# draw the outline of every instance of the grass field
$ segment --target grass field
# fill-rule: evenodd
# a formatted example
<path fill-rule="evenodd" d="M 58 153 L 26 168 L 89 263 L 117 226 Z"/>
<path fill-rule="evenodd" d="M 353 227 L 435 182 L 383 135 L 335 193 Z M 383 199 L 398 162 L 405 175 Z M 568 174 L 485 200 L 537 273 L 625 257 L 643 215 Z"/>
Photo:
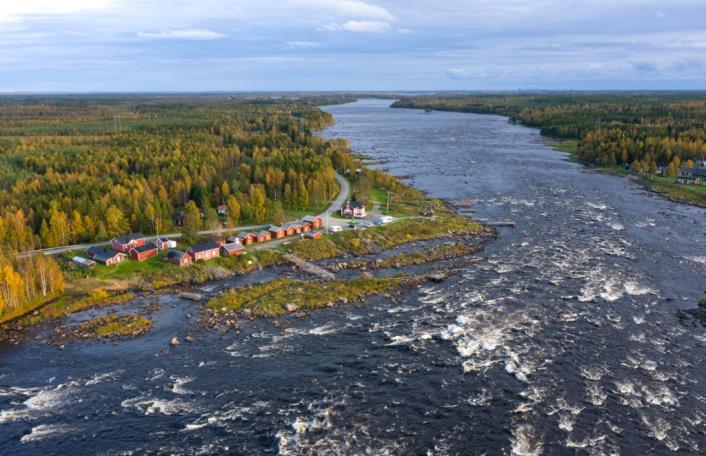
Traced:
<path fill-rule="evenodd" d="M 573 157 L 577 153 L 578 147 L 578 140 L 572 139 L 568 139 L 570 140 L 565 140 L 560 142 L 553 147 L 557 150 L 571 154 Z"/>
<path fill-rule="evenodd" d="M 677 200 L 697 205 L 702 207 L 706 207 L 706 185 L 691 185 L 677 184 L 670 179 L 658 176 L 643 176 L 641 181 L 652 190 L 662 193 Z"/>

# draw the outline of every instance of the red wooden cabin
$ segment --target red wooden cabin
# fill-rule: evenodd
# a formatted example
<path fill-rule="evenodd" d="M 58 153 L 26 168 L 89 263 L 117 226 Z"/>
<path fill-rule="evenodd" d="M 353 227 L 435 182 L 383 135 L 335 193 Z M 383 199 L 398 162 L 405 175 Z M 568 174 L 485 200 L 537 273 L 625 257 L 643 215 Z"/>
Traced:
<path fill-rule="evenodd" d="M 145 261 L 157 255 L 158 251 L 157 245 L 153 243 L 149 243 L 138 247 L 132 248 L 129 252 L 129 254 L 132 259 L 140 262 Z"/>

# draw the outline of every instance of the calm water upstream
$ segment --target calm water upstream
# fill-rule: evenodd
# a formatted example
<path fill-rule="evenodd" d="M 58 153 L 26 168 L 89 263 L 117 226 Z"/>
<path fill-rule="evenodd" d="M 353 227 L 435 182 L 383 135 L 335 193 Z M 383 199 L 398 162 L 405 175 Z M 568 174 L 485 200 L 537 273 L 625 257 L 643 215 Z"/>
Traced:
<path fill-rule="evenodd" d="M 40 344 L 0 348 L 0 454 L 278 454 L 626 454 L 693 454 L 706 452 L 706 334 L 703 328 L 681 325 L 676 310 L 695 306 L 699 296 L 706 293 L 706 211 L 654 197 L 626 179 L 588 172 L 543 144 L 536 130 L 508 124 L 503 117 L 388 109 L 389 101 L 363 100 L 354 104 L 326 107 L 338 120 L 324 135 L 349 139 L 355 150 L 386 161 L 384 166 L 435 197 L 478 199 L 477 217 L 514 220 L 516 229 L 501 229 L 499 239 L 487 246 L 488 262 L 468 266 L 444 283 L 426 285 L 403 295 L 395 304 L 379 297 L 363 306 L 322 311 L 283 330 L 261 321 L 249 324 L 240 336 L 199 333 L 196 341 L 171 349 L 166 342 L 174 335 L 185 336 L 198 306 L 165 295 L 154 330 L 143 338 L 111 344 L 99 343 L 71 344 L 63 351 Z"/>

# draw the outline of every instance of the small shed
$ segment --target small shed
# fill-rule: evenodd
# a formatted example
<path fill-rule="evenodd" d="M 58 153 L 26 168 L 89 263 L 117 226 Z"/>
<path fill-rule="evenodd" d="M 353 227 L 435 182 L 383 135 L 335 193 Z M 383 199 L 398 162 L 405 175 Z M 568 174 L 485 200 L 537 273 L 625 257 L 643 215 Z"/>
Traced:
<path fill-rule="evenodd" d="M 221 253 L 221 256 L 228 256 L 241 255 L 246 253 L 244 247 L 239 243 L 231 243 L 222 245 L 220 249 Z"/>
<path fill-rule="evenodd" d="M 311 228 L 315 230 L 318 229 L 322 228 L 323 224 L 323 220 L 321 216 L 316 216 L 306 215 L 302 220 L 302 222 L 311 224 Z"/>
<path fill-rule="evenodd" d="M 96 262 L 92 260 L 85 258 L 77 256 L 76 256 L 72 258 L 72 262 L 78 265 L 79 267 L 84 268 L 92 268 L 96 266 Z"/>
<path fill-rule="evenodd" d="M 105 249 L 100 252 L 94 253 L 93 260 L 97 262 L 101 263 L 107 266 L 111 266 L 119 264 L 127 260 L 127 255 L 124 253 Z"/>
<path fill-rule="evenodd" d="M 145 261 L 157 255 L 158 253 L 158 247 L 154 242 L 137 247 L 133 248 L 129 251 L 130 258 L 139 262 Z"/>
<path fill-rule="evenodd" d="M 182 267 L 190 265 L 192 263 L 192 259 L 190 255 L 185 252 L 177 250 L 170 250 L 167 254 L 165 260 Z"/>
<path fill-rule="evenodd" d="M 296 234 L 296 228 L 292 225 L 294 224 L 286 224 L 282 227 L 285 231 L 286 236 L 291 236 L 295 234 Z"/>
<path fill-rule="evenodd" d="M 237 236 L 240 240 L 241 244 L 246 245 L 251 245 L 256 240 L 256 236 L 252 233 L 242 233 Z"/>
<path fill-rule="evenodd" d="M 262 242 L 266 242 L 270 240 L 271 240 L 271 235 L 269 231 L 265 230 L 262 231 L 258 233 L 257 232 L 256 238 L 258 243 Z"/>
<path fill-rule="evenodd" d="M 271 238 L 277 239 L 284 238 L 286 235 L 286 231 L 283 227 L 275 226 L 270 226 L 268 229 L 269 233 L 270 231 Z"/>
<path fill-rule="evenodd" d="M 317 232 L 313 231 L 312 232 L 308 232 L 303 235 L 304 239 L 317 239 L 321 238 L 322 235 L 321 232 L 315 231 Z"/>
<path fill-rule="evenodd" d="M 174 243 L 174 247 L 176 247 L 176 242 L 169 239 L 165 237 L 161 237 L 154 242 L 157 246 L 159 250 L 168 250 L 166 249 L 172 248 L 172 243 Z"/>

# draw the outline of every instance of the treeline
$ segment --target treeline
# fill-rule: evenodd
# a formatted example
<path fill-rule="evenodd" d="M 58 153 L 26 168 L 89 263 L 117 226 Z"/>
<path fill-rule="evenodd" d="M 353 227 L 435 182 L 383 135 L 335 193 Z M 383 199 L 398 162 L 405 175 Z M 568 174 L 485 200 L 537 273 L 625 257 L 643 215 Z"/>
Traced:
<path fill-rule="evenodd" d="M 0 254 L 0 319 L 4 320 L 9 316 L 21 315 L 26 310 L 45 301 L 50 298 L 56 296 L 64 290 L 64 281 L 62 272 L 59 266 L 53 259 L 40 255 L 36 255 L 26 258 L 20 258 L 12 257 L 12 260 Z"/>
<path fill-rule="evenodd" d="M 656 172 L 659 166 L 677 166 L 706 156 L 706 93 L 685 93 L 604 93 L 511 95 L 493 94 L 417 97 L 405 98 L 395 103 L 394 107 L 415 108 L 506 115 L 512 121 L 539 128 L 544 135 L 578 140 L 578 158 L 585 162 L 608 166 L 628 164 L 644 172 Z"/>
<path fill-rule="evenodd" d="M 162 233 L 175 231 L 178 219 L 188 230 L 216 228 L 220 223 L 216 208 L 226 204 L 230 225 L 283 218 L 286 210 L 320 209 L 339 189 L 333 169 L 349 170 L 354 166 L 353 159 L 343 147 L 315 136 L 314 132 L 332 121 L 331 115 L 316 108 L 317 104 L 348 101 L 334 96 L 291 99 L 276 97 L 124 97 L 114 96 L 92 97 L 67 96 L 63 97 L 6 97 L 0 105 L 0 248 L 12 252 L 109 239 L 113 236 L 131 231 Z"/>

